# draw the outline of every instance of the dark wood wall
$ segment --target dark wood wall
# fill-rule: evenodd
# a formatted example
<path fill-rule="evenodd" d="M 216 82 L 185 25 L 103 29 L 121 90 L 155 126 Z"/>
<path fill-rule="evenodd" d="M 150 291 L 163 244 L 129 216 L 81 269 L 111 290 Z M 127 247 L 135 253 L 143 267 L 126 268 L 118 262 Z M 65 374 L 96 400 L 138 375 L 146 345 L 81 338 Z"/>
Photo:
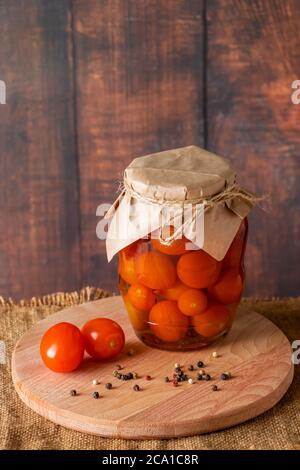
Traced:
<path fill-rule="evenodd" d="M 251 216 L 247 261 L 248 269 L 248 294 L 256 296 L 299 295 L 300 215 L 300 107 L 291 103 L 291 83 L 300 77 L 300 1 L 293 0 L 0 0 L 0 77 L 7 85 L 7 105 L 0 105 L 0 295 L 18 298 L 77 288 L 87 284 L 116 289 L 116 263 L 106 264 L 105 244 L 96 238 L 96 207 L 115 198 L 123 169 L 134 156 L 194 143 L 231 158 L 240 175 L 240 180 L 250 189 L 271 194 L 272 208 L 268 213 L 256 209 Z"/>

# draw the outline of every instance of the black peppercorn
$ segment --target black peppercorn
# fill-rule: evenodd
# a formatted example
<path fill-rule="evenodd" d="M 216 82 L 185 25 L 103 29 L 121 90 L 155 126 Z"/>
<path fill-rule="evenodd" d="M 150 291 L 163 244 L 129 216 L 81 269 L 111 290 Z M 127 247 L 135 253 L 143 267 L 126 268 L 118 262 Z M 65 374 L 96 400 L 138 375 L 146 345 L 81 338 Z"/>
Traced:
<path fill-rule="evenodd" d="M 112 384 L 110 383 L 106 383 L 105 387 L 107 388 L 105 389 L 109 389 L 107 390 L 112 389 Z"/>
<path fill-rule="evenodd" d="M 177 367 L 173 370 L 177 373 L 180 373 L 181 372 L 181 368 L 179 367 Z"/>
<path fill-rule="evenodd" d="M 210 381 L 211 380 L 211 376 L 208 374 L 205 375 L 205 380 L 208 381 Z"/>
<path fill-rule="evenodd" d="M 202 361 L 198 361 L 197 366 L 199 368 L 203 368 L 204 367 L 204 363 Z"/>
<path fill-rule="evenodd" d="M 128 380 L 134 379 L 133 378 L 133 374 L 134 373 L 130 372 L 127 374 Z"/>
<path fill-rule="evenodd" d="M 134 392 L 135 391 L 139 391 L 140 389 L 139 385 L 137 384 L 136 383 L 133 387 Z"/>
<path fill-rule="evenodd" d="M 218 389 L 217 385 L 213 384 L 215 385 L 212 385 L 212 389 L 213 391 L 217 391 Z"/>
<path fill-rule="evenodd" d="M 120 380 L 122 380 L 122 374 L 121 373 L 117 373 L 116 378 Z"/>
<path fill-rule="evenodd" d="M 99 399 L 100 397 L 99 392 L 96 391 L 92 393 L 94 394 L 92 395 L 94 399 Z"/>
<path fill-rule="evenodd" d="M 223 380 L 229 380 L 230 377 L 228 373 L 223 373 L 220 375 L 220 379 Z"/>
<path fill-rule="evenodd" d="M 194 370 L 194 366 L 192 365 L 191 364 L 188 368 L 189 371 L 193 371 Z"/>
<path fill-rule="evenodd" d="M 164 380 L 167 384 L 170 380 L 169 379 L 169 378 L 170 377 L 165 377 Z"/>
<path fill-rule="evenodd" d="M 76 396 L 77 394 L 76 390 L 74 389 L 73 388 L 70 392 L 71 397 L 72 396 Z"/>
<path fill-rule="evenodd" d="M 199 374 L 198 372 L 197 376 L 197 380 L 202 380 L 203 378 L 203 374 Z"/>

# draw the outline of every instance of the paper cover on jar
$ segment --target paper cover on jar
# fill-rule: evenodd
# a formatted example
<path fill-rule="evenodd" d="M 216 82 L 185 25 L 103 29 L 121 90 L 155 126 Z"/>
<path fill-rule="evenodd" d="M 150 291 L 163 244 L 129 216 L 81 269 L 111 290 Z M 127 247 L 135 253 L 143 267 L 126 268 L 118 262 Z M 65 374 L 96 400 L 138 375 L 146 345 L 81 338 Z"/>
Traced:
<path fill-rule="evenodd" d="M 222 157 L 195 146 L 189 146 L 182 148 L 169 150 L 137 158 L 133 160 L 124 172 L 124 189 L 109 211 L 106 216 L 110 221 L 106 241 L 106 246 L 108 261 L 120 250 L 137 240 L 146 236 L 150 233 L 159 231 L 171 221 L 178 233 L 183 235 L 194 244 L 218 260 L 223 259 L 238 230 L 241 222 L 247 215 L 259 198 L 239 186 L 236 181 L 236 175 L 229 162 Z M 172 237 L 167 237 L 163 242 L 168 243 L 172 242 Z"/>

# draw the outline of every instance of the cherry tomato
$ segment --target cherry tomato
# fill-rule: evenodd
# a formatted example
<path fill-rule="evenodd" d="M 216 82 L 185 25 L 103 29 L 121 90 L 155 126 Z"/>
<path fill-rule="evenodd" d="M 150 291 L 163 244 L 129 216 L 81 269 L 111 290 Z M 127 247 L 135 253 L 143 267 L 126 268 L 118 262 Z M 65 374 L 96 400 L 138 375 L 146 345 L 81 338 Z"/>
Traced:
<path fill-rule="evenodd" d="M 134 329 L 138 331 L 146 330 L 148 325 L 148 319 L 149 313 L 148 311 L 140 310 L 133 305 L 130 301 L 128 293 L 122 297 L 124 301 L 128 314 L 129 318 Z"/>
<path fill-rule="evenodd" d="M 169 300 L 175 300 L 177 301 L 180 295 L 186 290 L 190 289 L 191 288 L 185 285 L 180 281 L 178 279 L 173 286 L 168 289 L 163 289 L 159 291 L 159 293 L 164 299 Z"/>
<path fill-rule="evenodd" d="M 205 337 L 213 337 L 217 335 L 223 331 L 226 327 L 230 318 L 229 312 L 225 306 L 221 304 L 217 303 L 211 303 L 205 312 L 191 317 L 192 323 L 196 332 Z"/>
<path fill-rule="evenodd" d="M 137 309 L 146 311 L 151 309 L 154 304 L 156 299 L 154 294 L 152 290 L 142 284 L 134 284 L 128 288 L 128 297 L 133 306 Z"/>
<path fill-rule="evenodd" d="M 202 250 L 193 252 L 182 255 L 179 259 L 177 265 L 177 273 L 180 280 L 185 284 L 196 289 L 200 288 L 200 289 L 208 287 L 216 282 L 220 272 L 222 264 Z"/>
<path fill-rule="evenodd" d="M 126 283 L 131 284 L 137 283 L 138 281 L 135 270 L 135 259 L 133 255 L 132 254 L 132 247 L 130 252 L 130 250 L 123 249 L 119 254 L 119 273 L 121 277 Z"/>
<path fill-rule="evenodd" d="M 84 340 L 81 331 L 76 326 L 66 322 L 62 322 L 55 325 L 48 329 L 43 336 L 40 345 L 40 353 L 43 361 L 46 366 L 53 371 L 58 372 L 70 372 L 78 368 L 83 359 L 84 353 Z"/>
<path fill-rule="evenodd" d="M 123 331 L 119 324 L 110 319 L 104 318 L 97 318 L 87 322 L 82 328 L 82 332 L 84 339 L 87 353 L 94 358 L 101 359 L 109 359 L 114 357 L 122 351 L 125 343 L 125 336 Z"/>
<path fill-rule="evenodd" d="M 209 293 L 212 294 L 215 299 L 224 304 L 231 304 L 239 301 L 242 295 L 243 289 L 243 281 L 242 277 L 236 269 L 229 269 L 223 272 L 215 285 L 208 288 Z"/>
<path fill-rule="evenodd" d="M 183 314 L 179 309 L 175 301 L 164 300 L 154 305 L 150 311 L 149 320 L 150 327 L 154 334 L 156 336 L 160 339 L 167 342 L 174 342 L 179 340 L 185 336 L 187 332 L 189 323 L 188 317 Z"/>
<path fill-rule="evenodd" d="M 159 239 L 152 239 L 151 242 L 154 248 L 159 251 L 165 254 L 172 255 L 180 255 L 184 253 L 186 253 L 186 245 L 190 241 L 183 236 L 182 237 L 174 240 L 172 242 L 170 245 L 165 245 L 161 243 Z M 172 236 L 174 233 L 174 226 L 170 226 L 168 227 L 164 227 L 162 231 L 163 238 L 164 237 Z"/>
<path fill-rule="evenodd" d="M 178 297 L 178 306 L 181 312 L 188 316 L 198 315 L 202 313 L 206 310 L 208 301 L 207 302 L 207 297 L 204 292 L 194 289 L 190 289 L 185 291 Z"/>
<path fill-rule="evenodd" d="M 176 281 L 176 268 L 168 255 L 156 252 L 145 252 L 137 257 L 135 263 L 135 269 L 139 282 L 152 289 L 167 289 L 173 286 Z"/>

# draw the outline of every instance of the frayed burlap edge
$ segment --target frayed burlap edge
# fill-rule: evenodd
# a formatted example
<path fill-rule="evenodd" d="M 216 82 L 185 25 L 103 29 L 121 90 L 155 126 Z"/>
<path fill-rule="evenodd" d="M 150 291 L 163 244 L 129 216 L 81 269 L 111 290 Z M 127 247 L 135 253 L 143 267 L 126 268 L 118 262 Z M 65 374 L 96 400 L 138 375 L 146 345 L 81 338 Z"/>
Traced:
<path fill-rule="evenodd" d="M 23 299 L 19 301 L 15 301 L 10 297 L 6 298 L 0 295 L 0 307 L 27 307 L 50 306 L 59 306 L 61 307 L 74 305 L 109 297 L 117 294 L 109 292 L 98 287 L 90 286 L 86 286 L 78 291 L 68 292 L 58 292 L 42 296 L 36 296 L 29 299 Z M 275 302 L 284 303 L 288 302 L 293 303 L 297 303 L 300 301 L 300 297 L 283 297 L 249 298 L 245 297 L 242 301 L 243 304 L 252 303 L 250 304 L 265 302 Z"/>
<path fill-rule="evenodd" d="M 0 367 L 0 449 L 98 449 L 113 450 L 142 449 L 146 450 L 219 449 L 264 449 L 283 450 L 300 449 L 299 393 L 300 387 L 299 365 L 295 369 L 295 379 L 288 392 L 277 405 L 257 418 L 231 428 L 213 433 L 165 440 L 129 440 L 105 438 L 81 433 L 56 425 L 33 412 L 22 403 L 14 391 L 11 379 L 10 361 Z M 35 323 L 62 308 L 95 300 L 111 295 L 107 291 L 94 287 L 86 287 L 77 292 L 58 293 L 15 302 L 11 299 L 0 298 L 0 315 L 2 336 L 0 339 L 5 340 L 7 347 L 7 354 L 10 358 L 16 340 Z M 276 299 L 277 298 L 253 299 L 246 298 L 242 302 L 268 318 L 283 330 L 291 341 L 300 337 L 300 298 Z"/>
<path fill-rule="evenodd" d="M 37 297 L 33 297 L 30 299 L 24 299 L 16 302 L 11 298 L 5 298 L 0 295 L 0 306 L 7 307 L 27 307 L 50 306 L 59 306 L 61 307 L 74 305 L 96 300 L 114 295 L 102 289 L 95 287 L 85 287 L 80 290 L 67 293 L 59 292 L 47 295 Z"/>

